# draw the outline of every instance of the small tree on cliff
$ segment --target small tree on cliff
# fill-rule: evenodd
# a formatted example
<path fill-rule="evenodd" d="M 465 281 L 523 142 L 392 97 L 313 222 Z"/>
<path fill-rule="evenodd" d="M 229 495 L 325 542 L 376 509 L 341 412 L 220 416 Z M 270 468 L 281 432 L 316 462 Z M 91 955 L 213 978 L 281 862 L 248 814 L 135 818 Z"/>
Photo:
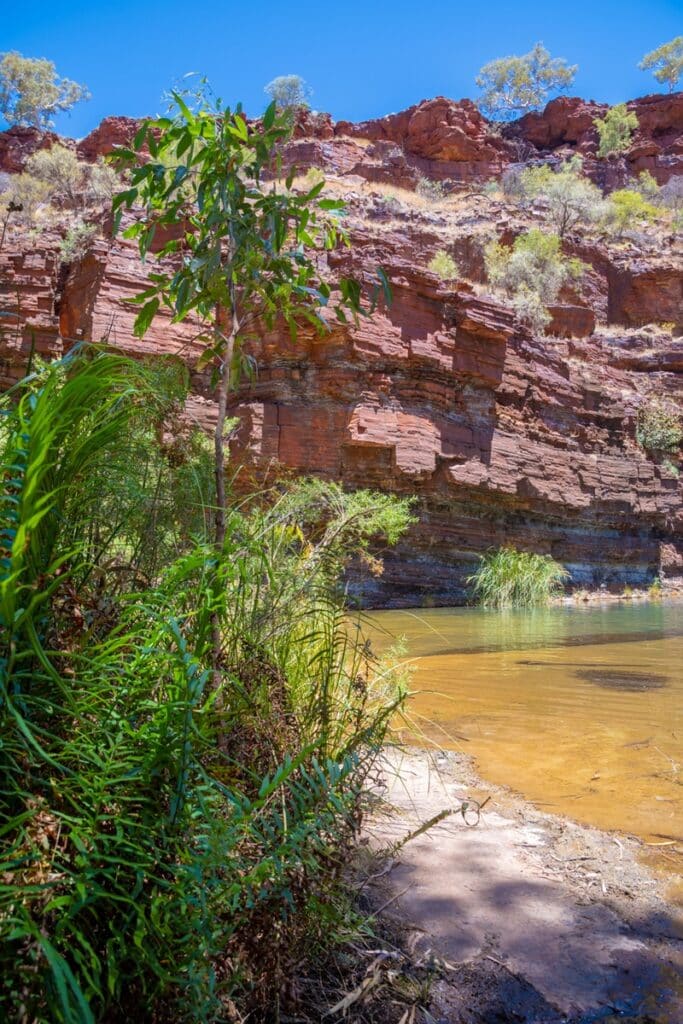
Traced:
<path fill-rule="evenodd" d="M 656 80 L 661 84 L 666 84 L 670 93 L 674 91 L 683 72 L 683 36 L 678 36 L 669 42 L 662 45 L 644 56 L 638 66 L 642 70 L 651 70 Z"/>
<path fill-rule="evenodd" d="M 512 56 L 496 59 L 482 67 L 476 79 L 476 85 L 484 91 L 479 104 L 488 117 L 505 121 L 522 115 L 543 105 L 550 94 L 566 90 L 573 82 L 578 66 L 569 66 L 564 58 L 553 58 L 542 43 L 537 43 L 528 54 L 520 56 Z"/>
<path fill-rule="evenodd" d="M 604 118 L 595 118 L 594 123 L 599 135 L 599 141 L 598 156 L 603 157 L 624 152 L 630 147 L 634 132 L 638 129 L 638 117 L 634 111 L 629 111 L 624 103 L 611 107 L 606 113 Z"/>
<path fill-rule="evenodd" d="M 194 313 L 205 324 L 203 365 L 214 364 L 219 412 L 215 429 L 216 545 L 222 551 L 226 533 L 225 432 L 228 396 L 240 378 L 242 344 L 249 335 L 283 322 L 294 339 L 302 321 L 322 333 L 329 327 L 322 311 L 331 304 L 332 287 L 324 278 L 318 254 L 348 241 L 338 219 L 344 202 L 320 197 L 325 181 L 320 181 L 303 194 L 292 193 L 293 169 L 283 192 L 263 182 L 263 174 L 275 168 L 277 148 L 288 138 L 292 127 L 286 113 L 278 114 L 273 102 L 260 122 L 248 124 L 239 106 L 235 110 L 210 105 L 202 95 L 195 111 L 176 92 L 174 116 L 145 122 L 134 139 L 134 150 L 119 150 L 116 160 L 130 169 L 130 187 L 114 198 L 117 231 L 124 207 L 135 210 L 135 220 L 123 234 L 137 239 L 143 260 L 151 253 L 157 229 L 172 229 L 173 239 L 154 251 L 155 259 L 175 258 L 177 269 L 149 274 L 151 286 L 133 299 L 141 306 L 135 322 L 135 335 L 143 337 L 162 304 L 172 311 L 175 323 Z M 342 278 L 335 283 L 338 293 L 331 310 L 340 322 L 364 312 L 359 284 L 355 280 Z M 217 667 L 221 638 L 214 636 L 214 663 Z M 137 153 L 146 148 L 151 158 L 141 163 Z M 388 283 L 380 270 L 377 275 L 388 297 Z"/>
<path fill-rule="evenodd" d="M 264 91 L 276 105 L 279 111 L 287 110 L 292 111 L 303 108 L 308 108 L 311 91 L 302 77 L 294 74 L 276 77 L 264 87 Z"/>
<path fill-rule="evenodd" d="M 87 87 L 57 75 L 54 63 L 48 60 L 25 57 L 15 51 L 0 54 L 0 113 L 9 125 L 24 125 L 46 130 L 53 126 L 53 118 L 56 113 L 69 110 L 76 103 L 90 97 Z"/>

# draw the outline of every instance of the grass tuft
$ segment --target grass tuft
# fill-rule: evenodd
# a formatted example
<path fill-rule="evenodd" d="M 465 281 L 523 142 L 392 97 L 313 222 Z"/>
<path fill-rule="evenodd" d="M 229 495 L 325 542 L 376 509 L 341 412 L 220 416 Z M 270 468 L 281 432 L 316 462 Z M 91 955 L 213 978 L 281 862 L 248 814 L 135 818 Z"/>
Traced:
<path fill-rule="evenodd" d="M 521 551 L 511 547 L 504 547 L 480 556 L 479 568 L 467 580 L 476 602 L 485 607 L 496 608 L 529 607 L 545 605 L 555 595 L 560 592 L 564 581 L 569 577 L 569 573 L 550 556 Z"/>

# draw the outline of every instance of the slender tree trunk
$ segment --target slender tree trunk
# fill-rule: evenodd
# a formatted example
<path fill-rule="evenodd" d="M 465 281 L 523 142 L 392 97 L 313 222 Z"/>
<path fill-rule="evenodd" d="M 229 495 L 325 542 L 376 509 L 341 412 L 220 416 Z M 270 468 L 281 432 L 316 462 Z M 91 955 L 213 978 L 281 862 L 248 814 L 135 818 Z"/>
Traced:
<path fill-rule="evenodd" d="M 232 365 L 239 324 L 236 311 L 233 304 L 230 332 L 227 337 L 218 386 L 218 413 L 214 437 L 215 463 L 214 467 L 216 492 L 215 529 L 216 558 L 220 559 L 226 536 L 227 514 L 227 504 L 225 462 L 225 425 L 227 417 L 227 405 L 230 388 Z M 212 644 L 212 670 L 214 687 L 218 688 L 221 683 L 221 663 L 222 641 L 219 611 L 217 607 L 212 613 L 211 620 Z M 217 331 L 221 328 L 221 308 L 217 307 L 216 313 Z"/>
<path fill-rule="evenodd" d="M 225 540 L 226 530 L 226 516 L 227 506 L 225 476 L 225 424 L 227 417 L 227 402 L 230 385 L 231 368 L 235 343 L 234 326 L 226 342 L 225 356 L 218 386 L 218 416 L 215 431 L 214 445 L 215 449 L 215 470 L 216 498 L 215 529 L 215 542 L 217 550 L 221 551 Z"/>

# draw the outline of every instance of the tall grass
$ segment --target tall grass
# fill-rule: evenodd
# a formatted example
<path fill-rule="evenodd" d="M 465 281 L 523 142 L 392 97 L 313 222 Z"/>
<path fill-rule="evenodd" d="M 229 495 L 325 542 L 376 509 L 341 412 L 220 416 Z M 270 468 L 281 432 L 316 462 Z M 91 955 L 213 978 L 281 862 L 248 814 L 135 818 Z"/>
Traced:
<path fill-rule="evenodd" d="M 118 357 L 96 351 L 44 368 L 3 401 L 0 618 L 0 1019 L 73 1024 L 137 1020 L 205 1022 L 246 1017 L 267 1021 L 276 1005 L 279 987 L 304 946 L 313 914 L 322 914 L 359 824 L 361 787 L 404 694 L 390 666 L 374 662 L 361 640 L 351 639 L 338 582 L 344 559 L 380 534 L 395 540 L 410 519 L 405 504 L 313 484 L 231 508 L 222 557 L 208 539 L 204 462 L 190 446 L 184 468 L 167 458 L 151 410 L 159 396 L 158 378 Z M 218 614 L 223 641 L 218 689 L 212 668 L 212 623 Z"/>
<path fill-rule="evenodd" d="M 496 608 L 529 607 L 547 604 L 554 595 L 560 592 L 564 581 L 569 577 L 569 573 L 550 556 L 521 551 L 511 547 L 503 547 L 480 556 L 478 569 L 467 580 L 476 601 L 483 606 Z"/>

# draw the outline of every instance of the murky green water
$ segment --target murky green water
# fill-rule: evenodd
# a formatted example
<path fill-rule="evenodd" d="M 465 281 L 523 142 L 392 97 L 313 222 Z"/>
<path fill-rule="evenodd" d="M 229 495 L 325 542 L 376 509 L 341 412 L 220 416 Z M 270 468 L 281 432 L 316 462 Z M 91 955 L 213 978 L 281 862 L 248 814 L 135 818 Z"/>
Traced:
<path fill-rule="evenodd" d="M 509 786 L 549 812 L 568 815 L 587 824 L 639 835 L 647 844 L 647 859 L 670 879 L 673 893 L 683 899 L 683 605 L 664 602 L 546 609 L 530 612 L 486 612 L 469 608 L 378 612 L 370 616 L 377 645 L 386 646 L 390 636 L 404 636 L 408 642 L 408 656 L 416 659 L 411 710 L 427 738 L 472 754 L 484 779 Z"/>

